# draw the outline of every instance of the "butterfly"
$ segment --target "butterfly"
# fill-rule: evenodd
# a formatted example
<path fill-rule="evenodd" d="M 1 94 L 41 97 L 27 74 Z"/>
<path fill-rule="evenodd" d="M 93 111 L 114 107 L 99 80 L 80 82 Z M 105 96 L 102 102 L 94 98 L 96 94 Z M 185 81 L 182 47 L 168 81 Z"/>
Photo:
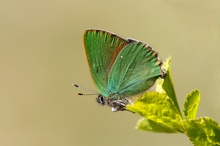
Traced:
<path fill-rule="evenodd" d="M 126 105 L 130 102 L 129 97 L 135 96 L 144 92 L 152 86 L 159 77 L 165 78 L 166 72 L 162 67 L 162 61 L 158 58 L 158 53 L 154 51 L 151 47 L 144 43 L 140 41 L 132 39 L 125 39 L 120 37 L 113 33 L 101 30 L 91 29 L 85 31 L 83 39 L 84 39 L 84 45 L 87 58 L 91 74 L 92 77 L 97 88 L 100 93 L 96 99 L 97 102 L 101 105 L 106 105 L 110 106 L 113 112 L 126 110 Z"/>

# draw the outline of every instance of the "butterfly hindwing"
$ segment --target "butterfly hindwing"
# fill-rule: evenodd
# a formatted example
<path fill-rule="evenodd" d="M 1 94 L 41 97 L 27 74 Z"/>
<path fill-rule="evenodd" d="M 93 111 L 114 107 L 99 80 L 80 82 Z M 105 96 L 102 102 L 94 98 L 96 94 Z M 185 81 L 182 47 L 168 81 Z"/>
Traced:
<path fill-rule="evenodd" d="M 164 75 L 164 73 L 161 67 L 162 62 L 158 59 L 157 54 L 155 51 L 153 51 L 151 47 L 147 47 L 144 43 L 135 41 L 124 47 L 118 55 L 110 71 L 110 73 L 108 79 L 108 87 L 112 95 L 116 95 L 112 97 L 121 99 L 122 98 L 127 97 L 141 93 L 145 91 L 152 86 L 158 77 Z"/>

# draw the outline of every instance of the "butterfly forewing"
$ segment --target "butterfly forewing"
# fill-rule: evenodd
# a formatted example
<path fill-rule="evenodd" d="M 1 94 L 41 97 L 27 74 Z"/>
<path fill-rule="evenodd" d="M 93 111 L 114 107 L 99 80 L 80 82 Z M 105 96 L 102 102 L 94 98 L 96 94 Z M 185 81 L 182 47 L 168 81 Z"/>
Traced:
<path fill-rule="evenodd" d="M 89 64 L 91 74 L 96 86 L 101 94 L 105 96 L 109 96 L 108 79 L 108 74 L 111 69 L 112 65 L 115 61 L 116 57 L 117 57 L 120 50 L 130 42 L 126 40 L 111 33 L 104 31 L 100 30 L 96 30 L 90 29 L 91 30 L 86 30 L 84 34 L 84 44 L 88 62 Z"/>

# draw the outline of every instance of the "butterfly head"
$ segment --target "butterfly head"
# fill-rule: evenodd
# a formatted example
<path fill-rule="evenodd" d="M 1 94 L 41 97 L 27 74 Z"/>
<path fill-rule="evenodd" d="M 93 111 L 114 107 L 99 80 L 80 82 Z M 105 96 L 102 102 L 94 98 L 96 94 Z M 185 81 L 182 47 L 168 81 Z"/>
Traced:
<path fill-rule="evenodd" d="M 101 94 L 100 93 L 96 99 L 96 102 L 103 106 L 105 105 L 105 97 Z"/>

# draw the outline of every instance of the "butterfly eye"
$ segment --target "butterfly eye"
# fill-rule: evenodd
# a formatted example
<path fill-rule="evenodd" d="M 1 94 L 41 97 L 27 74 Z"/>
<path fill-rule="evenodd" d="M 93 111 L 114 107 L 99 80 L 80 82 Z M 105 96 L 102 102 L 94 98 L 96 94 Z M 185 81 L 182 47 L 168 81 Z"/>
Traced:
<path fill-rule="evenodd" d="M 103 95 L 100 94 L 99 96 L 98 94 L 98 98 L 96 98 L 97 103 L 98 103 L 103 106 L 105 105 L 105 101 Z"/>

